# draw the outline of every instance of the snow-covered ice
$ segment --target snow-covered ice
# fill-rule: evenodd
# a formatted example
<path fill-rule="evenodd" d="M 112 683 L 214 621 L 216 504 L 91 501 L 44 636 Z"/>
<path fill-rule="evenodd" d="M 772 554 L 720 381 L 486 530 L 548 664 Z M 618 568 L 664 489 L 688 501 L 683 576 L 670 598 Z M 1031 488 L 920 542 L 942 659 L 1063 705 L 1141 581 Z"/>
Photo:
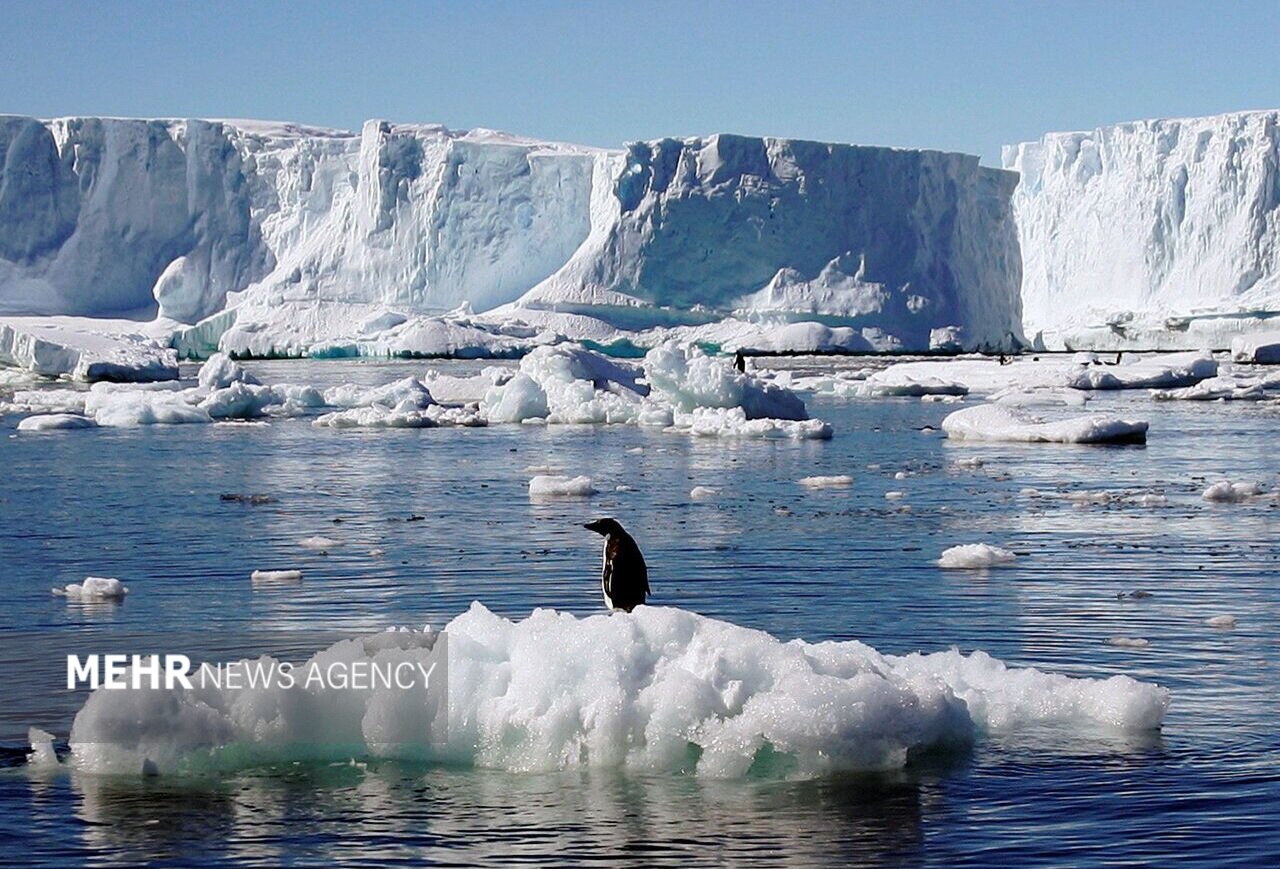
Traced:
<path fill-rule="evenodd" d="M 86 600 L 119 600 L 124 598 L 129 590 L 123 585 L 119 579 L 89 576 L 84 579 L 82 583 L 70 583 L 61 588 L 53 588 L 53 594 L 71 599 Z"/>
<path fill-rule="evenodd" d="M 18 431 L 38 432 L 90 428 L 96 427 L 97 423 L 88 417 L 72 414 L 39 414 L 37 415 L 29 416 L 20 421 L 16 427 Z"/>
<path fill-rule="evenodd" d="M 640 607 L 633 613 L 581 617 L 540 609 L 522 621 L 510 621 L 477 604 L 448 624 L 448 708 L 438 708 L 445 692 L 367 690 L 311 691 L 272 686 L 93 692 L 70 728 L 70 766 L 86 771 L 139 774 L 144 769 L 166 774 L 297 760 L 404 757 L 524 772 L 588 766 L 669 772 L 692 769 L 701 777 L 743 777 L 763 752 L 790 757 L 795 775 L 821 775 L 845 770 L 901 768 L 915 753 L 965 744 L 988 733 L 1052 724 L 1078 731 L 1141 732 L 1159 728 L 1169 701 L 1168 690 L 1123 676 L 1092 680 L 1010 667 L 982 652 L 885 655 L 859 642 L 784 642 L 766 633 L 672 608 Z M 336 662 L 435 662 L 437 633 L 390 631 L 334 644 L 298 667 Z M 431 744 L 436 713 L 448 715 L 445 741 Z"/>
<path fill-rule="evenodd" d="M 251 572 L 251 583 L 256 586 L 262 585 L 285 584 L 295 584 L 301 581 L 303 577 L 303 571 L 296 569 L 264 570 L 259 569 Z"/>
<path fill-rule="evenodd" d="M 1149 423 L 1103 414 L 1091 414 L 1049 421 L 1015 408 L 986 404 L 955 411 L 943 420 L 942 428 L 949 438 L 958 440 L 1050 443 L 1104 444 L 1109 443 L 1144 443 Z"/>
<path fill-rule="evenodd" d="M 597 494 L 598 490 L 594 487 L 592 478 L 585 475 L 571 477 L 562 475 L 537 475 L 530 479 L 528 487 L 529 495 L 534 498 L 545 497 L 587 497 Z"/>
<path fill-rule="evenodd" d="M 798 479 L 797 483 L 806 488 L 813 489 L 836 488 L 846 488 L 853 485 L 855 479 L 850 475 L 813 475 Z"/>
<path fill-rule="evenodd" d="M 1015 553 L 1007 549 L 985 543 L 957 545 L 944 550 L 937 562 L 940 567 L 948 569 L 979 569 L 1009 565 L 1015 562 L 1017 557 Z"/>
<path fill-rule="evenodd" d="M 1263 494 L 1263 489 L 1260 483 L 1256 481 L 1221 481 L 1208 486 L 1202 494 L 1202 498 L 1207 501 L 1214 502 L 1237 503 L 1251 500 Z"/>

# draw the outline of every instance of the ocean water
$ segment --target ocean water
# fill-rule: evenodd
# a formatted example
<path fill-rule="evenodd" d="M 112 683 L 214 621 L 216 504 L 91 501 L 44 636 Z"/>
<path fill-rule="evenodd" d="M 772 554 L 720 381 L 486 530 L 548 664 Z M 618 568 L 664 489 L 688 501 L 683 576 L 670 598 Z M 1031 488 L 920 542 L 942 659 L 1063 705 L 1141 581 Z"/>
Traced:
<path fill-rule="evenodd" d="M 0 837 L 9 842 L 0 859 L 19 865 L 309 865 L 634 863 L 680 865 L 736 862 L 913 866 L 993 865 L 1275 865 L 1280 858 L 1280 511 L 1273 501 L 1212 505 L 1199 497 L 1210 481 L 1252 479 L 1280 488 L 1273 442 L 1280 409 L 1246 404 L 1154 404 L 1140 394 L 1111 394 L 1090 403 L 1151 420 L 1147 446 L 963 445 L 943 440 L 936 426 L 955 406 L 908 399 L 809 399 L 810 412 L 835 425 L 831 442 L 782 443 L 700 439 L 631 427 L 505 427 L 364 432 L 317 429 L 302 420 L 250 426 L 185 426 L 14 435 L 15 418 L 0 420 L 0 750 Z M 166 632 L 249 646 L 261 632 L 369 631 L 393 625 L 442 626 L 476 600 L 512 619 L 544 606 L 584 615 L 599 612 L 599 540 L 580 524 L 600 515 L 616 515 L 644 547 L 657 602 L 793 638 L 861 640 L 886 653 L 980 648 L 1009 663 L 1080 676 L 1129 675 L 1170 688 L 1173 699 L 1161 733 L 1121 736 L 1032 730 L 980 737 L 970 749 L 913 760 L 905 770 L 800 781 L 756 779 L 725 781 L 603 770 L 523 774 L 396 762 L 293 764 L 198 778 L 94 776 L 24 769 L 25 728 L 37 724 L 64 738 L 82 698 L 60 689 L 58 649 Z M 266 381 L 380 383 L 423 370 L 424 363 L 270 362 L 250 366 Z M 944 571 L 932 563 L 948 545 L 988 541 L 1019 552 L 1015 566 L 986 572 Z M 596 480 L 596 498 L 530 501 L 527 469 L 549 465 Z M 76 607 L 48 591 L 91 574 L 121 577 L 132 591 L 124 603 Z M 290 589 L 252 589 L 251 570 L 300 566 L 306 581 Z M 794 481 L 810 474 L 853 474 L 851 488 L 808 491 Z M 326 555 L 298 548 L 297 540 L 318 533 L 344 542 Z M 254 506 L 221 500 L 221 493 L 267 493 L 273 502 Z M 1114 636 L 1148 639 L 1142 649 L 1110 645 Z M 1208 627 L 1207 617 L 1235 615 L 1234 629 Z M 719 488 L 716 498 L 690 499 L 695 485 Z M 1159 493 L 1166 503 L 1143 505 L 1136 496 Z"/>

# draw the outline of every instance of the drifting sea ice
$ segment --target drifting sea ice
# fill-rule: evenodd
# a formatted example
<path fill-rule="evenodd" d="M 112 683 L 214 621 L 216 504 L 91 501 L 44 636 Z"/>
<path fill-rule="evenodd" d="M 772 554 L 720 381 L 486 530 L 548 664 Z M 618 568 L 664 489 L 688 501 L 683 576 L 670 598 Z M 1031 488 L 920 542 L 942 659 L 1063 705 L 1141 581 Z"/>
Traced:
<path fill-rule="evenodd" d="M 1237 482 L 1221 481 L 1206 488 L 1202 494 L 1203 500 L 1224 503 L 1236 503 L 1248 501 L 1263 494 L 1263 487 L 1257 481 L 1243 481 Z"/>
<path fill-rule="evenodd" d="M 952 413 L 943 420 L 942 427 L 948 437 L 959 440 L 1016 442 L 1097 444 L 1104 443 L 1145 443 L 1148 424 L 1144 421 L 1133 421 L 1110 415 L 1092 414 L 1053 421 L 1047 421 L 1019 409 L 987 404 L 963 409 Z"/>
<path fill-rule="evenodd" d="M 1166 689 L 1129 678 L 1084 679 L 1010 667 L 982 652 L 885 655 L 859 642 L 784 642 L 766 633 L 678 609 L 642 606 L 633 613 L 579 617 L 540 608 L 522 621 L 509 621 L 476 603 L 448 624 L 448 708 L 437 707 L 445 693 L 386 689 L 309 691 L 274 684 L 254 687 L 207 686 L 193 690 L 96 691 L 88 698 L 72 724 L 70 766 L 87 771 L 184 773 L 300 760 L 403 757 L 523 772 L 599 766 L 736 779 L 749 774 L 817 776 L 845 770 L 901 768 L 915 752 L 965 746 L 986 733 L 1050 724 L 1081 731 L 1124 733 L 1159 729 L 1169 701 Z M 334 645 L 310 658 L 310 662 L 432 662 L 437 633 L 391 631 Z M 448 716 L 446 742 L 431 744 L 429 724 L 439 711 Z"/>
<path fill-rule="evenodd" d="M 27 417 L 20 421 L 16 428 L 20 431 L 33 431 L 37 432 L 89 428 L 96 427 L 97 423 L 93 420 L 86 417 L 73 414 L 41 414 Z"/>
<path fill-rule="evenodd" d="M 587 497 L 597 494 L 591 478 L 585 475 L 571 477 L 558 475 L 538 475 L 531 478 L 528 488 L 530 497 L 536 498 L 543 497 Z"/>
<path fill-rule="evenodd" d="M 1015 553 L 1007 549 L 984 543 L 958 545 L 944 550 L 937 562 L 940 567 L 947 569 L 981 569 L 1012 564 L 1017 558 Z"/>
<path fill-rule="evenodd" d="M 68 584 L 62 589 L 53 588 L 52 593 L 59 596 L 64 596 L 70 599 L 91 600 L 121 600 L 128 594 L 128 589 L 117 578 L 106 578 L 89 576 L 81 583 L 74 583 Z"/>
<path fill-rule="evenodd" d="M 797 484 L 810 489 L 839 488 L 846 488 L 853 485 L 855 479 L 849 475 L 815 475 L 801 478 L 797 480 Z"/>

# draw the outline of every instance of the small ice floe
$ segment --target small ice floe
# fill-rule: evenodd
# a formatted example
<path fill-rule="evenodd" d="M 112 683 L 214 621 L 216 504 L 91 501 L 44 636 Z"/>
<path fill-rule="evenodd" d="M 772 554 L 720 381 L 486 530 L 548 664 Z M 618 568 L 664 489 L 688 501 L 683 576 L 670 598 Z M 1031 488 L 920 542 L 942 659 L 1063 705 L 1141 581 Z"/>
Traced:
<path fill-rule="evenodd" d="M 587 497 L 597 494 L 590 476 L 582 475 L 573 477 L 558 475 L 536 475 L 529 481 L 529 496 L 534 497 Z"/>
<path fill-rule="evenodd" d="M 251 581 L 254 586 L 290 584 L 302 582 L 303 574 L 301 570 L 293 569 L 283 570 L 254 570 L 251 574 Z"/>
<path fill-rule="evenodd" d="M 1150 644 L 1147 639 L 1124 636 L 1116 636 L 1105 639 L 1106 644 L 1118 647 L 1129 648 L 1147 648 Z"/>
<path fill-rule="evenodd" d="M 369 556 L 373 558 L 380 558 L 386 555 L 383 549 L 375 547 L 369 550 Z"/>
<path fill-rule="evenodd" d="M 815 475 L 801 478 L 796 483 L 806 488 L 812 489 L 835 488 L 845 488 L 853 485 L 855 479 L 849 475 Z"/>
<path fill-rule="evenodd" d="M 16 427 L 18 431 L 38 432 L 92 428 L 97 427 L 97 423 L 92 419 L 81 415 L 57 413 L 59 414 L 42 414 L 30 416 L 20 421 Z"/>
<path fill-rule="evenodd" d="M 1206 501 L 1224 503 L 1236 503 L 1248 501 L 1262 494 L 1263 490 L 1260 484 L 1255 481 L 1242 481 L 1238 482 L 1222 481 L 1209 486 L 1202 494 L 1202 498 Z"/>
<path fill-rule="evenodd" d="M 987 404 L 956 411 L 945 418 L 942 426 L 948 437 L 957 440 L 1050 443 L 1102 444 L 1107 443 L 1145 443 L 1149 423 L 1102 414 L 1090 414 L 1051 421 L 1047 421 L 1019 409 Z"/>
<path fill-rule="evenodd" d="M 42 729 L 32 726 L 28 731 L 28 739 L 31 749 L 26 758 L 28 767 L 41 768 L 49 768 L 58 766 L 58 761 L 53 744 L 54 735 Z"/>
<path fill-rule="evenodd" d="M 625 452 L 628 454 L 640 454 L 644 453 L 644 447 L 639 447 L 628 448 Z"/>
<path fill-rule="evenodd" d="M 1238 624 L 1235 615 L 1223 614 L 1211 617 L 1205 620 L 1205 624 L 1210 627 L 1226 629 L 1234 628 Z"/>
<path fill-rule="evenodd" d="M 902 480 L 907 479 L 910 475 L 905 471 L 899 471 L 894 474 L 894 480 Z"/>
<path fill-rule="evenodd" d="M 978 457 L 962 457 L 954 460 L 953 465 L 959 468 L 972 469 L 977 469 L 983 467 L 985 463 L 983 459 Z"/>
<path fill-rule="evenodd" d="M 929 374 L 917 374 L 904 367 L 892 366 L 865 379 L 865 390 L 867 394 L 875 396 L 896 396 L 919 397 L 936 395 L 945 396 L 963 396 L 968 394 L 969 389 L 965 384 Z"/>
<path fill-rule="evenodd" d="M 614 491 L 619 493 L 630 492 L 635 491 L 634 487 L 628 485 L 620 484 L 616 485 Z"/>
<path fill-rule="evenodd" d="M 885 500 L 900 500 L 906 498 L 906 492 L 894 490 L 886 492 L 884 496 Z"/>
<path fill-rule="evenodd" d="M 944 550 L 937 562 L 938 566 L 947 569 L 979 569 L 1011 565 L 1016 559 L 1016 553 L 1000 547 L 984 543 L 958 545 Z"/>
<path fill-rule="evenodd" d="M 117 578 L 106 578 L 89 576 L 81 583 L 74 583 L 68 584 L 62 589 L 52 589 L 52 594 L 78 600 L 122 600 L 129 591 Z"/>
<path fill-rule="evenodd" d="M 697 500 L 713 498 L 720 493 L 720 489 L 713 487 L 699 485 L 691 489 L 689 493 L 689 497 Z"/>
<path fill-rule="evenodd" d="M 340 541 L 327 537 L 319 535 L 304 538 L 297 544 L 303 548 L 322 551 L 326 551 L 341 546 Z"/>

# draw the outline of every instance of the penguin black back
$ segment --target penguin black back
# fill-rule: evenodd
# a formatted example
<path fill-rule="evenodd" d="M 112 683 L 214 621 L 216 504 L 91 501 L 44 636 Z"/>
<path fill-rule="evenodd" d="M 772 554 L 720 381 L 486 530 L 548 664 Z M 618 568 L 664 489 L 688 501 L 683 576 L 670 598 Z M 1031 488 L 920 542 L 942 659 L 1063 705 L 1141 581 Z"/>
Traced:
<path fill-rule="evenodd" d="M 605 537 L 601 582 L 602 590 L 606 606 L 613 610 L 632 611 L 636 606 L 644 603 L 650 591 L 647 578 L 647 566 L 638 545 L 614 518 L 602 518 L 583 526 Z"/>

